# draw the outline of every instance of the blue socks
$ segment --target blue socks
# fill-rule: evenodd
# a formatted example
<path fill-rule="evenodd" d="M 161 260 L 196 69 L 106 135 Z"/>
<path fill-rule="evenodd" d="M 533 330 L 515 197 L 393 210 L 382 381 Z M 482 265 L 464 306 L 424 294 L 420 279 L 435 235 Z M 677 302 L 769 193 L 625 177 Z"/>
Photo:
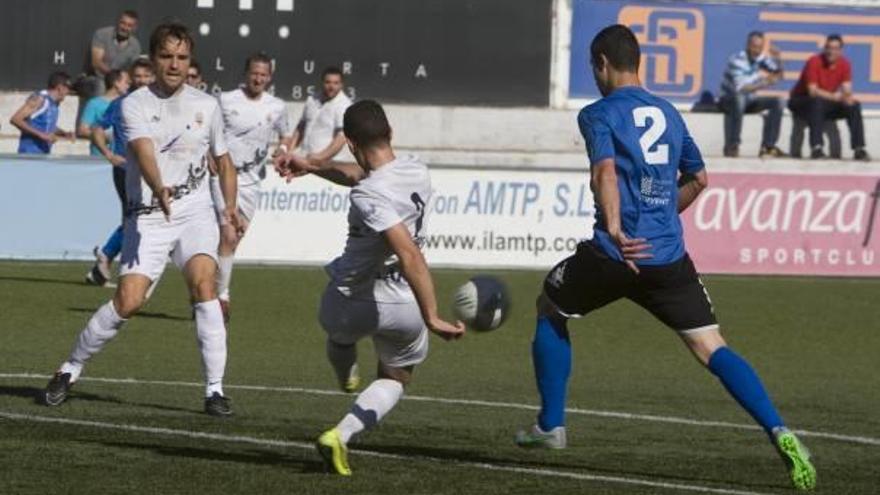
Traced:
<path fill-rule="evenodd" d="M 123 240 L 123 227 L 120 225 L 111 235 L 101 249 L 105 256 L 112 261 L 121 251 Z"/>
<path fill-rule="evenodd" d="M 717 376 L 730 394 L 754 419 L 771 436 L 774 428 L 783 427 L 783 422 L 771 401 L 759 378 L 748 362 L 727 347 L 721 347 L 710 356 L 708 367 L 713 374 Z"/>
<path fill-rule="evenodd" d="M 537 320 L 535 336 L 532 346 L 532 352 L 537 384 L 541 398 L 542 407 L 538 417 L 538 426 L 544 431 L 549 431 L 556 427 L 564 425 L 567 383 L 571 369 L 571 345 L 565 320 L 552 320 L 546 317 L 541 317 Z"/>

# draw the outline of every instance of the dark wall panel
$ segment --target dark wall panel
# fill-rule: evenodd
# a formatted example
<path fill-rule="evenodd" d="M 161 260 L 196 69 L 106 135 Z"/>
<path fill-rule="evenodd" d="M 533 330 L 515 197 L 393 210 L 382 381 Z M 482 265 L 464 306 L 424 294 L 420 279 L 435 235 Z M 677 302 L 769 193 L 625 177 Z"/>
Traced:
<path fill-rule="evenodd" d="M 237 84 L 246 54 L 262 49 L 276 59 L 275 93 L 288 100 L 301 100 L 317 83 L 321 67 L 334 64 L 349 71 L 348 82 L 358 98 L 371 97 L 390 102 L 443 104 L 544 106 L 548 104 L 551 49 L 551 0 L 510 1 L 506 0 L 132 0 L 4 0 L 0 23 L 0 90 L 41 88 L 48 73 L 58 67 L 73 73 L 81 73 L 90 37 L 95 28 L 112 24 L 122 8 L 134 8 L 142 15 L 138 36 L 146 50 L 150 28 L 169 15 L 181 19 L 196 33 L 196 55 L 212 88 L 230 89 Z"/>

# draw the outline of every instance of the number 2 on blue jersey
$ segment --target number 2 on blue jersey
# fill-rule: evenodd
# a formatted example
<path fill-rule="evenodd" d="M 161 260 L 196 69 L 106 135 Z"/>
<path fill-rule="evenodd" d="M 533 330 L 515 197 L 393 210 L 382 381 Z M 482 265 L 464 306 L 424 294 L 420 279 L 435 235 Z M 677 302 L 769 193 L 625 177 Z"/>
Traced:
<path fill-rule="evenodd" d="M 669 146 L 666 144 L 655 145 L 662 136 L 666 129 L 667 125 L 665 116 L 660 108 L 653 106 L 635 107 L 632 111 L 635 126 L 639 128 L 647 127 L 647 129 L 642 135 L 639 140 L 640 146 L 642 150 L 645 162 L 650 165 L 667 165 L 669 162 Z M 650 119 L 650 125 L 647 124 Z"/>

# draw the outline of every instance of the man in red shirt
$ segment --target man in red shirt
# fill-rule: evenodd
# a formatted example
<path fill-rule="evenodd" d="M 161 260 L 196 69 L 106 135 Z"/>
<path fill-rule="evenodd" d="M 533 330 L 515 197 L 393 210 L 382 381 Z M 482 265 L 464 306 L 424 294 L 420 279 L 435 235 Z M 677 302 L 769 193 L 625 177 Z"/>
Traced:
<path fill-rule="evenodd" d="M 846 119 L 851 134 L 851 145 L 854 151 L 854 160 L 870 161 L 870 157 L 865 149 L 865 139 L 861 106 L 853 96 L 851 63 L 842 55 L 843 41 L 840 35 L 832 34 L 827 37 L 823 51 L 810 57 L 807 61 L 798 82 L 792 90 L 789 103 L 789 109 L 809 122 L 810 136 L 811 158 L 824 158 L 822 133 L 824 121 L 828 119 Z"/>

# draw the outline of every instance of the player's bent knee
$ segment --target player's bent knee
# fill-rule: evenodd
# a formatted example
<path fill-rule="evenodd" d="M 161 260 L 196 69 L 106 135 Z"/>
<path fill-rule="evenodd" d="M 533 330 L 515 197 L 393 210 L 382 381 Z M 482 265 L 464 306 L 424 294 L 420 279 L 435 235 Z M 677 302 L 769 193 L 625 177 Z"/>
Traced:
<path fill-rule="evenodd" d="M 144 304 L 146 297 L 146 291 L 149 286 L 150 281 L 145 276 L 143 281 L 124 278 L 122 279 L 113 299 L 114 308 L 119 316 L 123 318 L 129 318 L 135 314 Z"/>
<path fill-rule="evenodd" d="M 685 332 L 680 335 L 693 354 L 698 361 L 705 366 L 708 365 L 709 360 L 714 352 L 727 345 L 720 332 L 720 328 L 716 327 L 715 328 L 693 332 Z"/>
<path fill-rule="evenodd" d="M 547 318 L 564 320 L 568 318 L 565 315 L 561 314 L 559 309 L 549 298 L 543 291 L 538 297 L 536 301 L 536 312 L 538 318 L 546 317 Z"/>
<path fill-rule="evenodd" d="M 392 367 L 379 363 L 378 372 L 377 374 L 379 378 L 391 379 L 400 382 L 403 386 L 407 386 L 412 381 L 413 366 L 401 367 Z"/>

